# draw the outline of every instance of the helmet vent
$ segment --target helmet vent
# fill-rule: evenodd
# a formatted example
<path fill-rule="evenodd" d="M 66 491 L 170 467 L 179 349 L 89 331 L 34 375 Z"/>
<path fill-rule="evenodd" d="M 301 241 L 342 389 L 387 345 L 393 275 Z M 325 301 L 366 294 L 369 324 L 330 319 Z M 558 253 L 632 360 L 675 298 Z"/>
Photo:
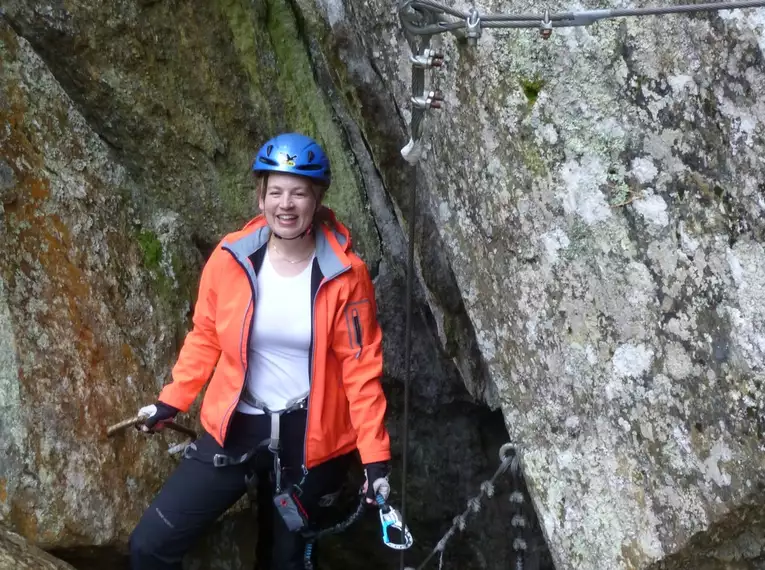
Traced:
<path fill-rule="evenodd" d="M 310 149 L 307 154 L 307 157 L 309 162 L 313 162 L 315 155 L 312 150 L 311 152 Z"/>
<path fill-rule="evenodd" d="M 266 152 L 267 156 L 271 156 L 270 155 L 273 149 L 273 145 L 268 145 Z"/>

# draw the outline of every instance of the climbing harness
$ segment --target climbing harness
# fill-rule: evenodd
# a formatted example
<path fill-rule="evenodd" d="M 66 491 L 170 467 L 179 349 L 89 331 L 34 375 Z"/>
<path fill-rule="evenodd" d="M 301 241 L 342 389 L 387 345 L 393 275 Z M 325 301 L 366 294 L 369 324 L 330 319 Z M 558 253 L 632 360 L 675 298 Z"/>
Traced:
<path fill-rule="evenodd" d="M 273 499 L 274 507 L 291 532 L 300 532 L 306 540 L 303 559 L 305 570 L 313 570 L 312 555 L 316 540 L 323 536 L 343 532 L 360 518 L 366 506 L 365 495 L 360 489 L 360 499 L 356 510 L 344 520 L 332 526 L 315 531 L 307 530 L 310 525 L 308 514 L 301 502 L 302 486 L 308 471 L 303 466 L 303 479 L 297 484 L 288 483 L 283 489 L 280 456 L 280 424 L 282 415 L 307 408 L 309 392 L 288 401 L 282 410 L 270 410 L 264 401 L 245 390 L 241 398 L 243 402 L 257 409 L 261 410 L 271 418 L 271 429 L 270 438 L 260 443 L 255 449 L 235 458 L 219 454 L 214 457 L 214 463 L 217 457 L 216 467 L 247 462 L 259 448 L 267 444 L 268 450 L 273 454 L 274 460 L 275 492 Z M 376 499 L 380 505 L 380 515 L 383 526 L 384 543 L 392 548 L 408 548 L 412 544 L 411 534 L 405 529 L 408 543 L 400 546 L 388 540 L 387 528 L 404 529 L 396 510 L 387 504 L 379 494 Z M 248 482 L 248 490 L 252 483 Z"/>
<path fill-rule="evenodd" d="M 273 454 L 274 460 L 275 493 L 273 499 L 274 505 L 290 531 L 300 533 L 306 540 L 304 552 L 304 565 L 306 570 L 313 570 L 312 555 L 316 540 L 323 536 L 341 533 L 359 520 L 368 507 L 363 486 L 359 489 L 359 500 L 355 510 L 342 521 L 331 526 L 317 530 L 309 530 L 309 520 L 308 515 L 300 500 L 303 484 L 308 471 L 303 467 L 303 477 L 299 483 L 282 486 L 282 470 L 279 454 L 280 448 L 280 427 L 282 415 L 306 408 L 308 401 L 308 392 L 287 402 L 286 406 L 279 410 L 272 410 L 259 398 L 245 391 L 241 398 L 243 402 L 262 411 L 271 417 L 271 429 L 270 436 L 240 455 L 233 455 L 216 453 L 211 456 L 205 456 L 200 453 L 195 441 L 198 437 L 195 431 L 172 421 L 163 422 L 165 427 L 189 436 L 189 440 L 170 448 L 169 453 L 182 452 L 183 457 L 209 463 L 218 468 L 244 464 L 248 462 L 262 449 L 266 448 Z M 379 509 L 384 544 L 390 548 L 399 549 L 409 548 L 413 542 L 411 534 L 404 526 L 397 510 L 387 503 L 379 493 L 376 498 Z M 129 427 L 141 424 L 145 419 L 145 415 L 140 414 L 107 427 L 107 436 L 111 437 Z M 246 477 L 247 494 L 253 500 L 255 491 L 255 476 Z M 403 544 L 390 540 L 389 529 L 400 531 L 405 540 Z"/>
<path fill-rule="evenodd" d="M 600 20 L 623 17 L 661 15 L 760 7 L 765 6 L 765 0 L 736 0 L 725 2 L 634 8 L 601 9 L 554 13 L 547 10 L 540 14 L 483 14 L 473 6 L 466 12 L 433 0 L 399 0 L 397 4 L 400 23 L 411 52 L 409 59 L 411 66 L 411 115 L 409 127 L 409 141 L 399 152 L 412 167 L 412 178 L 409 208 L 405 344 L 405 358 L 406 366 L 404 393 L 401 511 L 402 528 L 406 519 L 406 488 L 407 480 L 409 393 L 411 370 L 411 329 L 418 169 L 418 164 L 422 156 L 427 111 L 443 109 L 444 93 L 426 86 L 426 72 L 441 69 L 446 59 L 444 53 L 431 47 L 432 36 L 449 32 L 459 38 L 464 38 L 469 46 L 475 47 L 485 28 L 538 28 L 542 39 L 550 39 L 554 28 L 588 26 Z M 520 488 L 522 473 L 520 457 L 515 447 L 508 442 L 500 451 L 501 465 L 492 478 L 481 486 L 481 493 L 468 501 L 468 509 L 458 517 L 427 558 L 415 570 L 420 570 L 439 552 L 439 568 L 442 568 L 445 545 L 458 529 L 463 530 L 468 514 L 479 512 L 481 499 L 485 496 L 492 497 L 494 480 L 507 470 L 511 470 L 513 485 L 511 503 L 521 506 L 525 499 Z M 527 544 L 520 535 L 512 541 L 516 559 L 515 570 L 523 570 Z M 528 523 L 520 513 L 510 522 L 513 527 L 522 530 Z M 400 560 L 400 569 L 405 570 L 403 551 Z"/>
<path fill-rule="evenodd" d="M 279 453 L 280 449 L 280 427 L 282 415 L 294 412 L 300 410 L 307 409 L 309 394 L 308 391 L 292 399 L 288 400 L 284 408 L 277 410 L 273 410 L 269 409 L 265 402 L 245 389 L 242 395 L 241 400 L 252 407 L 260 410 L 271 417 L 271 430 L 267 445 L 268 449 L 272 454 L 274 459 L 274 471 L 276 495 L 278 496 L 284 494 L 281 485 L 282 467 Z M 278 508 L 285 501 L 289 504 L 288 493 L 287 496 L 283 496 L 277 504 L 275 499 L 275 504 Z M 255 450 L 253 450 L 245 460 L 246 462 L 251 457 Z M 307 471 L 303 466 L 303 474 L 305 478 Z M 280 512 L 283 515 L 288 513 L 288 511 Z M 297 509 L 301 508 L 298 502 Z"/>

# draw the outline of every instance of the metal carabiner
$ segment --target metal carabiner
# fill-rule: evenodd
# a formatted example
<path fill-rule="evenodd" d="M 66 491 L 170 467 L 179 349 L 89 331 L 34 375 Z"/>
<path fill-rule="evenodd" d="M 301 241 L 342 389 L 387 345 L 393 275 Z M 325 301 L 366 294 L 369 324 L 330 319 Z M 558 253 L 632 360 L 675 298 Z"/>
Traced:
<path fill-rule="evenodd" d="M 408 528 L 404 524 L 398 511 L 390 505 L 385 502 L 381 495 L 377 495 L 376 499 L 379 507 L 379 513 L 382 529 L 383 540 L 384 544 L 390 548 L 398 550 L 405 550 L 409 548 L 413 545 L 413 538 Z M 392 528 L 401 533 L 404 543 L 399 543 L 391 541 L 388 530 Z"/>

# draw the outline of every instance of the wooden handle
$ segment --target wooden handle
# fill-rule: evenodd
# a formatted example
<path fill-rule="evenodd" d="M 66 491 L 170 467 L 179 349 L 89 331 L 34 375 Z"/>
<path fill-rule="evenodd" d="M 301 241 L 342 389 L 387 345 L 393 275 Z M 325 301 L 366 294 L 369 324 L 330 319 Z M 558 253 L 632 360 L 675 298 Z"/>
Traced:
<path fill-rule="evenodd" d="M 143 422 L 147 418 L 144 416 L 138 415 L 122 421 L 107 428 L 107 435 L 110 436 L 129 427 L 137 425 Z M 186 435 L 193 439 L 197 439 L 197 435 L 195 431 L 190 428 L 180 425 L 172 421 L 164 421 L 164 427 L 165 427 Z"/>
<path fill-rule="evenodd" d="M 195 440 L 198 437 L 196 432 L 192 429 L 182 425 L 176 423 L 172 421 L 164 422 L 164 427 L 172 429 L 180 433 L 182 433 L 190 437 Z"/>
<path fill-rule="evenodd" d="M 128 419 L 122 421 L 107 428 L 107 435 L 111 436 L 118 432 L 123 430 L 128 427 L 136 425 L 144 420 L 144 416 L 138 415 Z"/>

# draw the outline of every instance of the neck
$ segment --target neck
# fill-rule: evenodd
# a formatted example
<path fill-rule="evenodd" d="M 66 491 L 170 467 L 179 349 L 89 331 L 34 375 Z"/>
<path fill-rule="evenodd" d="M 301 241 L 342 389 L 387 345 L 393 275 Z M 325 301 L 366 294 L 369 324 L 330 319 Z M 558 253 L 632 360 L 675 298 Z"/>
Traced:
<path fill-rule="evenodd" d="M 282 255 L 291 260 L 301 259 L 309 255 L 315 247 L 315 239 L 312 233 L 301 238 L 289 240 L 277 239 L 272 236 L 269 239 L 269 245 L 276 250 L 278 254 Z"/>

